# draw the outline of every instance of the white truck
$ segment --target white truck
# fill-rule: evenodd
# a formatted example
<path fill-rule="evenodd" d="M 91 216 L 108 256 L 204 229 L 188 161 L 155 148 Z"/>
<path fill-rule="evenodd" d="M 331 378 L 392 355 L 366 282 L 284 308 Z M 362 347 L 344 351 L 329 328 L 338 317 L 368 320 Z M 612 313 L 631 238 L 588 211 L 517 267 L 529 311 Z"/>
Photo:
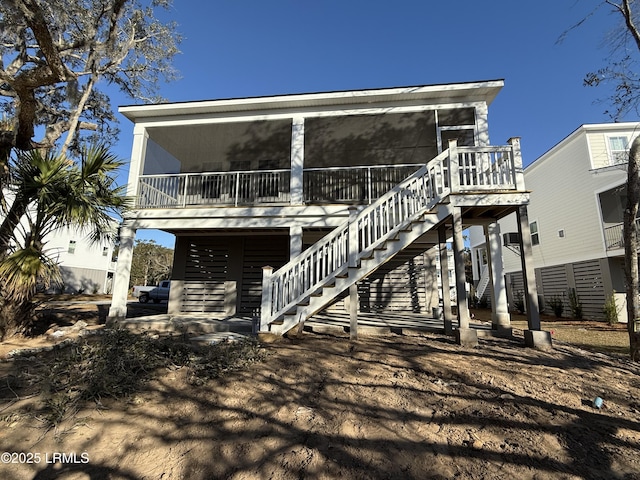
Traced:
<path fill-rule="evenodd" d="M 170 284 L 170 280 L 165 280 L 160 282 L 157 286 L 133 286 L 133 296 L 138 297 L 140 303 L 148 303 L 150 299 L 155 303 L 159 303 L 160 301 L 169 299 Z"/>

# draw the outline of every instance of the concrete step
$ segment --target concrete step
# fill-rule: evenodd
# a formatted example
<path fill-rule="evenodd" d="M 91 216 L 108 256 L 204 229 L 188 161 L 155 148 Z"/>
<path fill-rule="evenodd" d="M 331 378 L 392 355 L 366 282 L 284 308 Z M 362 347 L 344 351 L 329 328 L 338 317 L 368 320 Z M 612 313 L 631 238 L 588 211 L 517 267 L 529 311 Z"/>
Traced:
<path fill-rule="evenodd" d="M 123 320 L 117 322 L 116 325 L 134 332 L 139 333 L 147 332 L 158 334 L 171 334 L 200 335 L 222 333 L 253 334 L 254 330 L 253 320 L 246 318 L 227 318 L 223 319 L 199 316 L 179 315 L 175 316 L 167 315 L 155 315 L 151 316 L 131 318 Z"/>

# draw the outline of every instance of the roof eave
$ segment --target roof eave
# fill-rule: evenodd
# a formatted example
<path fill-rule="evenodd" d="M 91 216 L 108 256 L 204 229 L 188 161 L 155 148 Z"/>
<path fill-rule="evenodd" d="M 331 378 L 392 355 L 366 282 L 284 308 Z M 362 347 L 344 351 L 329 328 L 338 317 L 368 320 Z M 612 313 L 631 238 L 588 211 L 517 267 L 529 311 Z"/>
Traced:
<path fill-rule="evenodd" d="M 293 108 L 299 109 L 324 107 L 325 108 L 362 104 L 370 105 L 376 103 L 402 101 L 430 102 L 437 100 L 446 103 L 459 99 L 483 101 L 490 105 L 504 85 L 504 80 L 495 80 L 459 83 L 347 91 L 283 95 L 170 103 L 121 106 L 118 111 L 131 121 L 145 118 L 200 114 L 220 114 L 243 111 L 260 111 Z"/>

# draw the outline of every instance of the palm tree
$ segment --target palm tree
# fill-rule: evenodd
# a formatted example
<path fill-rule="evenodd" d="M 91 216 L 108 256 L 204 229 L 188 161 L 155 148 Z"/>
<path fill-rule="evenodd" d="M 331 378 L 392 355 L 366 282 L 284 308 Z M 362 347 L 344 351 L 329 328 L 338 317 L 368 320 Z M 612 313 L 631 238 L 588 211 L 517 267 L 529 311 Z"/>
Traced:
<path fill-rule="evenodd" d="M 43 153 L 37 150 L 19 153 L 12 165 L 9 192 L 10 206 L 4 208 L 4 234 L 10 237 L 10 242 L 2 241 L 5 251 L 0 253 L 0 338 L 17 333 L 26 333 L 33 323 L 35 306 L 33 300 L 38 284 L 47 286 L 60 281 L 60 271 L 54 259 L 46 253 L 46 236 L 57 229 L 74 227 L 87 232 L 93 242 L 109 240 L 117 233 L 112 229 L 113 216 L 121 214 L 128 205 L 128 201 L 124 195 L 124 188 L 115 184 L 115 172 L 124 164 L 101 145 L 93 145 L 82 149 L 79 163 L 75 163 L 63 154 Z"/>

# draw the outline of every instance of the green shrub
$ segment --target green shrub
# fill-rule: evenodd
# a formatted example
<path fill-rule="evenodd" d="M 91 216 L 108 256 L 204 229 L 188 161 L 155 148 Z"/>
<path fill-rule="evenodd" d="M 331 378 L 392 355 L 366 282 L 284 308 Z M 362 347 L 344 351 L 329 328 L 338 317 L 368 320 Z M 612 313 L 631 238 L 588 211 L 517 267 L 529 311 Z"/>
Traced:
<path fill-rule="evenodd" d="M 523 292 L 520 291 L 515 294 L 514 305 L 515 308 L 517 312 L 521 314 L 525 313 L 525 307 L 524 296 Z"/>
<path fill-rule="evenodd" d="M 605 317 L 605 321 L 611 326 L 618 323 L 618 311 L 615 300 L 615 290 L 607 297 L 603 306 L 603 312 Z"/>
<path fill-rule="evenodd" d="M 546 302 L 549 306 L 553 312 L 556 317 L 561 317 L 564 311 L 564 304 L 562 296 L 552 296 Z"/>
<path fill-rule="evenodd" d="M 583 319 L 583 310 L 581 302 L 579 297 L 574 287 L 568 290 L 568 295 L 569 305 L 572 317 L 572 318 L 577 319 Z"/>

